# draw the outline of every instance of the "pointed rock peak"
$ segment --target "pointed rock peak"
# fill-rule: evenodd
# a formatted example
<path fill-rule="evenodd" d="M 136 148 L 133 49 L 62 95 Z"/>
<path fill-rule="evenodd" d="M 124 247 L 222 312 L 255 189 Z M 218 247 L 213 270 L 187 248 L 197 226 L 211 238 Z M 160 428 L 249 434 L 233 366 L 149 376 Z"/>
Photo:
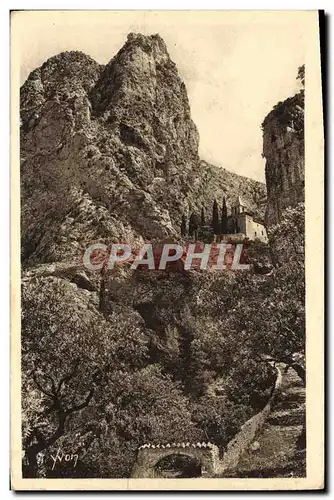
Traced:
<path fill-rule="evenodd" d="M 166 45 L 164 41 L 159 34 L 149 35 L 144 35 L 140 33 L 136 33 L 130 32 L 127 37 L 127 42 L 124 47 L 128 47 L 131 45 L 135 45 L 140 46 L 144 51 L 155 49 L 167 53 L 167 49 Z"/>

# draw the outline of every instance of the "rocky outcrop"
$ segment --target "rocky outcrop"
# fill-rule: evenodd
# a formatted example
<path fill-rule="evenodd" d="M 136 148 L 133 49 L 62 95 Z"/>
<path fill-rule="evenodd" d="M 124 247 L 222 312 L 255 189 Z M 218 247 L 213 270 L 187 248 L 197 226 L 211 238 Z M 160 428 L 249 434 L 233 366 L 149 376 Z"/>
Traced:
<path fill-rule="evenodd" d="M 266 220 L 268 226 L 280 221 L 283 210 L 290 206 L 295 206 L 299 202 L 304 201 L 304 90 L 276 105 L 272 111 L 268 114 L 263 123 L 263 154 L 266 159 L 266 175 L 267 197 Z"/>
<path fill-rule="evenodd" d="M 44 263 L 61 261 L 74 262 L 80 260 L 87 246 L 98 241 L 108 243 L 117 241 L 140 244 L 144 240 L 178 236 L 182 214 L 200 210 L 202 203 L 207 209 L 209 218 L 214 197 L 234 197 L 236 189 L 242 188 L 242 196 L 251 199 L 258 188 L 263 190 L 263 185 L 200 161 L 198 154 L 198 134 L 191 117 L 186 88 L 170 58 L 164 42 L 159 35 L 148 36 L 130 34 L 124 46 L 106 66 L 102 66 L 81 52 L 64 52 L 49 59 L 39 68 L 32 72 L 21 89 L 21 124 L 22 262 L 28 264 Z"/>

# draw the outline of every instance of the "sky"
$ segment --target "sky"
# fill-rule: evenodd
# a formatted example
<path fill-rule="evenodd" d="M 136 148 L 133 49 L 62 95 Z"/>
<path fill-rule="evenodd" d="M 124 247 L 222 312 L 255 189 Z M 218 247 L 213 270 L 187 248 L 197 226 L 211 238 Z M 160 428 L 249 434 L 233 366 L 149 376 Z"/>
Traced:
<path fill-rule="evenodd" d="M 119 11 L 22 11 L 14 13 L 14 21 L 19 32 L 20 45 L 21 83 L 26 79 L 30 72 L 50 57 L 65 50 L 80 50 L 102 64 L 107 63 L 123 45 L 129 32 L 140 32 L 144 34 L 159 33 L 166 43 L 169 53 L 186 85 L 191 108 L 191 113 L 200 135 L 199 154 L 204 160 L 242 175 L 264 181 L 264 160 L 262 156 L 262 138 L 261 123 L 276 103 L 296 93 L 301 87 L 296 79 L 298 67 L 304 63 L 305 29 L 298 11 L 180 11 Z"/>

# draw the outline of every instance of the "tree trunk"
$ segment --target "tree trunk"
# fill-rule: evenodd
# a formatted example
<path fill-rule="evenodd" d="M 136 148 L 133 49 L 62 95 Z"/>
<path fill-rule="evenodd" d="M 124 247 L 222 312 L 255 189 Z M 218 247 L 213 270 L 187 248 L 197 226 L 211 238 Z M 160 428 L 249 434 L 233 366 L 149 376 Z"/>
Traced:
<path fill-rule="evenodd" d="M 27 463 L 28 464 L 22 464 L 22 476 L 26 478 L 34 478 L 38 477 L 37 475 L 38 471 L 37 454 L 34 450 L 29 449 L 26 451 Z"/>

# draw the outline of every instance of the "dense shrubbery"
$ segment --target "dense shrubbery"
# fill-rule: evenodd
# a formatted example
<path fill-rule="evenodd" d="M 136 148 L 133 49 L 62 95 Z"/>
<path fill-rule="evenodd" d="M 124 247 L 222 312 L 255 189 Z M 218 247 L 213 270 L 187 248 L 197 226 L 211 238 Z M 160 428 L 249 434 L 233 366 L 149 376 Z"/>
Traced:
<path fill-rule="evenodd" d="M 265 404 L 276 374 L 264 358 L 269 357 L 291 364 L 293 353 L 304 351 L 304 275 L 302 243 L 297 237 L 302 228 L 303 206 L 287 211 L 281 224 L 273 229 L 270 235 L 272 243 L 276 245 L 285 237 L 285 249 L 289 248 L 289 259 L 282 259 L 283 252 L 274 271 L 269 276 L 259 276 L 251 272 L 194 273 L 182 278 L 176 273 L 162 277 L 155 273 L 139 275 L 125 283 L 126 297 L 122 295 L 122 286 L 109 287 L 109 300 L 113 307 L 100 311 L 97 293 L 81 289 L 67 280 L 53 277 L 34 277 L 24 282 L 22 293 L 22 382 L 24 473 L 29 476 L 66 477 L 128 477 L 131 471 L 137 447 L 145 442 L 162 442 L 208 440 L 217 444 L 222 450 L 244 422 Z M 58 448 L 68 453 L 77 453 L 79 458 L 75 469 L 63 461 L 53 466 L 51 455 L 56 456 Z M 291 225 L 295 245 L 286 245 Z"/>

